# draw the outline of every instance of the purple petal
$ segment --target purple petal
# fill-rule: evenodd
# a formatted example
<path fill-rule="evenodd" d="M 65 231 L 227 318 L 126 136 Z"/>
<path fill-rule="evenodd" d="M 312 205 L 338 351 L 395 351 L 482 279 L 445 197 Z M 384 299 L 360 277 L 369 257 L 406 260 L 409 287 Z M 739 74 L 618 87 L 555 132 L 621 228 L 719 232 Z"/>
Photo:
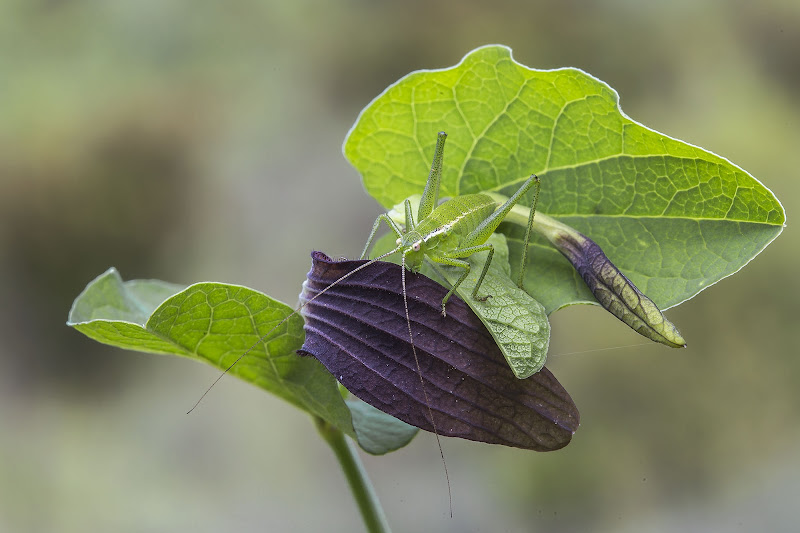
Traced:
<path fill-rule="evenodd" d="M 441 301 L 448 290 L 425 276 L 406 273 L 409 312 L 416 350 L 425 386 L 423 390 L 409 340 L 402 295 L 401 267 L 391 263 L 375 262 L 337 283 L 332 284 L 367 261 L 332 261 L 321 252 L 314 252 L 312 265 L 300 299 L 308 302 L 301 312 L 306 320 L 306 341 L 299 353 L 314 356 L 353 394 L 373 406 L 414 426 L 433 432 L 430 416 L 432 410 L 438 434 L 541 451 L 555 450 L 566 446 L 579 425 L 579 413 L 568 393 L 546 368 L 523 381 L 515 378 L 496 344 L 481 322 L 463 301 L 454 296 L 448 303 L 447 317 L 441 316 Z"/>
<path fill-rule="evenodd" d="M 599 303 L 628 326 L 647 338 L 675 348 L 686 347 L 686 342 L 678 330 L 663 314 L 653 301 L 644 294 L 611 262 L 600 247 L 594 241 L 570 227 L 570 231 L 563 231 L 548 237 L 580 274 Z"/>

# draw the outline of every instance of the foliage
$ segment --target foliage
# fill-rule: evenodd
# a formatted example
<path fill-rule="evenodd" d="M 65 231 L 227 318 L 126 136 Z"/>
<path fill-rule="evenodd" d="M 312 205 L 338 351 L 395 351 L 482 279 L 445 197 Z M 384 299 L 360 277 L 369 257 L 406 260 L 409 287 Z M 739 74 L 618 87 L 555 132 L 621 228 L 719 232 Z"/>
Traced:
<path fill-rule="evenodd" d="M 538 209 L 585 234 L 599 244 L 613 263 L 662 309 L 674 306 L 743 267 L 782 232 L 785 216 L 780 202 L 757 180 L 727 160 L 702 149 L 668 137 L 631 120 L 620 110 L 618 94 L 606 84 L 577 69 L 534 70 L 517 63 L 506 46 L 488 46 L 472 51 L 455 68 L 416 71 L 393 84 L 364 109 L 344 142 L 345 157 L 361 172 L 366 190 L 387 208 L 423 189 L 437 131 L 448 132 L 448 145 L 442 180 L 442 197 L 490 190 L 508 195 L 533 172 L 543 180 Z M 575 303 L 594 303 L 594 298 L 572 266 L 541 236 L 535 240 L 524 288 L 550 311 Z M 500 228 L 510 235 L 511 267 L 516 267 L 522 235 L 517 229 Z"/>
<path fill-rule="evenodd" d="M 423 188 L 437 131 L 446 130 L 450 137 L 442 182 L 442 196 L 481 192 L 508 194 L 533 172 L 543 179 L 539 210 L 591 237 L 626 275 L 662 308 L 676 305 L 743 267 L 781 233 L 786 218 L 779 202 L 759 181 L 725 159 L 647 128 L 627 118 L 618 105 L 618 94 L 604 83 L 577 69 L 533 70 L 513 61 L 509 48 L 493 46 L 476 49 L 451 69 L 415 72 L 395 83 L 363 110 L 344 143 L 344 155 L 361 172 L 366 190 L 387 208 Z M 232 374 L 271 392 L 351 436 L 359 437 L 359 428 L 399 423 L 392 418 L 363 408 L 348 409 L 333 378 L 316 360 L 294 356 L 303 341 L 302 320 L 287 306 L 248 288 L 220 283 L 201 283 L 185 288 L 154 281 L 122 281 L 113 268 L 93 281 L 74 303 L 68 324 L 98 341 L 135 350 L 191 357 L 223 369 L 252 347 L 252 351 L 230 370 Z M 543 303 L 548 313 L 568 305 L 595 301 L 576 271 L 543 237 L 535 238 L 525 281 L 526 292 Z M 390 431 L 384 440 L 371 432 L 368 450 L 381 454 L 406 444 L 414 431 Z M 521 253 L 521 233 L 509 223 L 499 229 L 508 236 L 510 265 L 514 268 Z M 274 335 L 259 337 L 280 323 Z"/>

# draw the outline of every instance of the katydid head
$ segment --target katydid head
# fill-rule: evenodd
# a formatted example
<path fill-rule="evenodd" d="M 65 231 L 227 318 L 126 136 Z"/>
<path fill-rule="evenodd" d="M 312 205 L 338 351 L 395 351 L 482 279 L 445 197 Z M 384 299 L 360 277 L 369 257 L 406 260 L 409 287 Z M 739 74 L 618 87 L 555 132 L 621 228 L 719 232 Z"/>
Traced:
<path fill-rule="evenodd" d="M 403 234 L 396 241 L 398 248 L 404 258 L 405 263 L 405 267 L 414 272 L 419 272 L 425 255 L 424 249 L 425 245 L 424 240 L 419 232 L 412 230 Z"/>

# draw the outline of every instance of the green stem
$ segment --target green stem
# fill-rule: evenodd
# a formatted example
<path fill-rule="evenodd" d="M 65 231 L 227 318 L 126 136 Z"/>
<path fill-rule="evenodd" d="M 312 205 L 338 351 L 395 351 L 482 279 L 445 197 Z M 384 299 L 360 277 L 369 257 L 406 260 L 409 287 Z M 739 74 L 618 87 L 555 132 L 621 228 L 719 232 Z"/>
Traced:
<path fill-rule="evenodd" d="M 390 528 L 376 493 L 359 458 L 355 445 L 337 428 L 329 424 L 320 418 L 314 417 L 315 424 L 319 433 L 330 446 L 334 452 L 347 479 L 349 485 L 363 518 L 367 531 L 371 533 L 390 533 Z"/>
<path fill-rule="evenodd" d="M 537 211 L 534 218 L 532 229 L 552 242 L 565 233 L 575 233 L 574 229 L 539 211 Z M 530 214 L 530 208 L 519 205 L 514 205 L 510 212 L 505 216 L 505 221 L 517 224 L 527 228 Z M 405 216 L 403 210 L 403 202 L 394 206 L 394 208 L 388 212 L 389 217 L 398 224 L 405 226 Z M 483 194 L 489 196 L 499 205 L 504 204 L 508 199 L 508 197 L 498 193 L 483 191 Z M 412 205 L 419 202 L 420 195 L 413 195 L 408 198 Z"/>

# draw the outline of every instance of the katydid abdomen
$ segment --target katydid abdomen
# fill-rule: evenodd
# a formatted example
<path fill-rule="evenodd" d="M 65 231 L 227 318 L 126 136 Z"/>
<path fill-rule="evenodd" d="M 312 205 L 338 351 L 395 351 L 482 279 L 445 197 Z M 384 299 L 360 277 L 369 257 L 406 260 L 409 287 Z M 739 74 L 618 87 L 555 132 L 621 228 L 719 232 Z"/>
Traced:
<path fill-rule="evenodd" d="M 411 246 L 415 242 L 421 241 L 420 249 L 411 251 L 406 256 L 407 267 L 412 270 L 419 271 L 424 255 L 440 256 L 442 254 L 463 248 L 467 237 L 491 214 L 496 210 L 497 203 L 485 194 L 470 194 L 452 198 L 434 209 L 429 216 L 422 220 L 416 228 L 404 235 L 401 244 Z M 470 245 L 483 244 L 488 238 L 488 233 L 485 239 Z"/>

